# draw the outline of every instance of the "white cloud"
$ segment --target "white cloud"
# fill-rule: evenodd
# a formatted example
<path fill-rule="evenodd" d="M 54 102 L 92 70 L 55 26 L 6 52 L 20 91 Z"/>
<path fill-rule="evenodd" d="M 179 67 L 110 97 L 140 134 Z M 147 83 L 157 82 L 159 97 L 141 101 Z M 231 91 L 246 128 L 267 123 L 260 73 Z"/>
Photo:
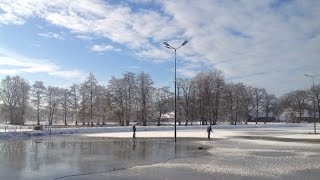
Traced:
<path fill-rule="evenodd" d="M 0 69 L 0 75 L 16 75 L 17 74 L 17 70 L 15 69 Z"/>
<path fill-rule="evenodd" d="M 148 60 L 153 59 L 153 61 L 158 62 L 163 62 L 169 60 L 169 58 L 173 56 L 174 52 L 175 51 L 167 50 L 162 50 L 165 48 L 160 49 L 155 47 L 150 47 L 152 48 L 143 49 L 145 50 L 141 50 L 135 54 L 141 59 Z"/>
<path fill-rule="evenodd" d="M 90 36 L 82 35 L 76 35 L 77 38 L 84 40 L 93 40 L 94 38 Z"/>
<path fill-rule="evenodd" d="M 141 66 L 136 65 L 132 65 L 127 67 L 129 69 L 137 70 L 142 68 L 141 67 Z"/>
<path fill-rule="evenodd" d="M 165 12 L 172 15 L 179 26 L 185 29 L 185 36 L 191 38 L 186 51 L 180 52 L 186 55 L 195 53 L 197 55 L 192 58 L 188 58 L 189 63 L 201 62 L 205 64 L 209 67 L 217 68 L 225 72 L 227 78 L 231 80 L 235 79 L 253 85 L 266 88 L 274 93 L 280 95 L 293 89 L 309 87 L 310 83 L 306 83 L 302 73 L 310 72 L 310 73 L 319 71 L 320 67 L 319 59 L 320 55 L 320 30 L 320 15 L 319 2 L 311 1 L 290 1 L 277 9 L 273 9 L 270 5 L 273 1 L 257 1 L 249 3 L 245 1 L 200 1 L 180 1 L 176 2 L 170 1 L 165 1 L 164 6 Z M 315 36 L 311 39 L 307 38 L 311 34 Z"/>
<path fill-rule="evenodd" d="M 122 50 L 118 48 L 116 48 L 112 47 L 114 46 L 108 45 L 94 45 L 90 48 L 92 51 L 99 52 L 113 51 L 117 51 L 118 52 Z"/>
<path fill-rule="evenodd" d="M 178 73 L 188 78 L 191 78 L 195 77 L 198 72 L 194 70 L 185 68 L 178 68 L 177 71 Z"/>
<path fill-rule="evenodd" d="M 111 4 L 101 0 L 63 0 L 15 1 L 5 0 L 0 3 L 0 8 L 5 13 L 0 16 L 3 20 L 1 24 L 23 24 L 30 17 L 41 18 L 54 25 L 68 29 L 79 38 L 83 36 L 88 37 L 107 38 L 115 43 L 128 47 L 138 58 L 157 62 L 161 62 L 172 59 L 173 53 L 162 47 L 162 41 L 168 41 L 175 45 L 174 39 L 182 40 L 186 39 L 190 41 L 186 46 L 179 51 L 179 59 L 184 62 L 185 67 L 180 68 L 179 72 L 187 76 L 193 75 L 197 68 L 187 67 L 187 64 L 202 64 L 209 68 L 217 68 L 222 70 L 228 79 L 243 81 L 249 84 L 260 86 L 279 94 L 298 88 L 304 88 L 308 87 L 303 79 L 303 73 L 317 73 L 320 68 L 319 58 L 320 54 L 320 1 L 308 1 L 300 0 L 283 2 L 271 0 L 263 1 L 222 1 L 208 0 L 194 1 L 190 0 L 172 1 L 155 1 L 161 10 L 149 9 L 142 9 L 136 10 L 129 7 L 127 3 Z M 114 47 L 106 45 L 97 45 L 90 48 L 99 52 L 115 49 Z M 132 3 L 149 3 L 144 0 L 133 0 Z M 282 89 L 284 82 L 289 82 Z"/>
<path fill-rule="evenodd" d="M 63 36 L 59 34 L 51 32 L 46 32 L 48 33 L 38 33 L 38 35 L 46 38 L 53 38 L 61 40 L 64 40 Z"/>
<path fill-rule="evenodd" d="M 83 72 L 79 70 L 64 70 L 64 69 L 48 60 L 44 59 L 37 59 L 24 57 L 20 55 L 15 54 L 6 52 L 5 51 L 0 49 L 0 64 L 1 74 L 5 75 L 6 74 L 10 75 L 24 73 L 34 74 L 37 73 L 43 73 L 52 76 L 63 78 L 80 78 L 84 76 Z"/>
<path fill-rule="evenodd" d="M 0 17 L 0 24 L 9 25 L 7 24 L 12 24 L 21 25 L 25 23 L 25 21 L 21 18 L 18 17 L 14 15 L 9 13 L 4 13 L 6 14 L 1 14 Z"/>
<path fill-rule="evenodd" d="M 24 19 L 32 16 L 41 18 L 55 25 L 66 28 L 77 35 L 81 38 L 85 35 L 88 37 L 92 35 L 102 38 L 107 38 L 116 43 L 124 45 L 135 51 L 139 54 L 141 52 L 153 51 L 158 45 L 154 45 L 149 39 L 156 42 L 156 44 L 161 41 L 171 38 L 177 34 L 175 33 L 182 31 L 173 21 L 170 21 L 171 17 L 151 10 L 146 10 L 135 12 L 129 7 L 125 6 L 125 4 L 113 5 L 101 0 L 68 0 L 64 1 L 60 0 L 52 1 L 47 0 L 31 1 L 14 1 L 7 0 L 0 3 L 0 9 L 17 17 Z"/>

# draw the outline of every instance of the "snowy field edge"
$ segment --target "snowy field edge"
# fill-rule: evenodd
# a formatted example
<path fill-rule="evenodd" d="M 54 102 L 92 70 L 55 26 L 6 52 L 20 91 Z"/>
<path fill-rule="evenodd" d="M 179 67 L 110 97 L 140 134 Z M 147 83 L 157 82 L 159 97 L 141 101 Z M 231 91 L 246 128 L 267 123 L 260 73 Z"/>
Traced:
<path fill-rule="evenodd" d="M 49 130 L 37 131 L 31 130 L 33 131 L 25 131 L 19 132 L 19 128 L 16 132 L 0 132 L 0 140 L 19 140 L 42 136 L 58 135 L 79 134 L 109 133 L 125 133 L 132 132 L 132 126 L 127 126 L 125 127 L 86 127 L 64 128 L 51 128 L 51 134 Z M 227 130 L 229 129 L 264 128 L 295 128 L 311 126 L 311 124 L 249 124 L 245 125 L 217 125 L 211 126 L 215 129 Z M 137 132 L 163 131 L 168 132 L 174 130 L 174 126 L 137 126 Z M 177 131 L 194 131 L 205 132 L 206 126 L 195 125 L 193 126 L 177 126 Z"/>

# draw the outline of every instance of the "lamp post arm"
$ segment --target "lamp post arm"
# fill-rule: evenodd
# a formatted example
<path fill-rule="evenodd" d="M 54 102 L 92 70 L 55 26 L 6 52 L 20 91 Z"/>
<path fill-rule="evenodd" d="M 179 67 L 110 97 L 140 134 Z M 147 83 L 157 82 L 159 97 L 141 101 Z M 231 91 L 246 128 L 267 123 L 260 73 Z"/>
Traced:
<path fill-rule="evenodd" d="M 180 45 L 178 48 L 174 48 L 177 50 L 183 46 L 184 45 Z"/>

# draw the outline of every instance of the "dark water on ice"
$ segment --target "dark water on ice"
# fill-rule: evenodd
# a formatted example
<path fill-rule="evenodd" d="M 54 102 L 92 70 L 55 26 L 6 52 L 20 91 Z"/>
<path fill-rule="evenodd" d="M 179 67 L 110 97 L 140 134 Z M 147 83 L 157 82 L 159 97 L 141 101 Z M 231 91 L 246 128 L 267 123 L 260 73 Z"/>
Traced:
<path fill-rule="evenodd" d="M 65 176 L 90 173 L 104 172 L 131 167 L 136 165 L 149 164 L 157 162 L 163 162 L 170 159 L 180 157 L 201 156 L 206 154 L 206 151 L 198 150 L 198 145 L 189 142 L 192 140 L 182 140 L 175 144 L 172 139 L 122 139 L 100 138 L 78 137 L 54 137 L 34 140 L 12 141 L 0 141 L 0 179 L 49 179 L 53 179 Z"/>

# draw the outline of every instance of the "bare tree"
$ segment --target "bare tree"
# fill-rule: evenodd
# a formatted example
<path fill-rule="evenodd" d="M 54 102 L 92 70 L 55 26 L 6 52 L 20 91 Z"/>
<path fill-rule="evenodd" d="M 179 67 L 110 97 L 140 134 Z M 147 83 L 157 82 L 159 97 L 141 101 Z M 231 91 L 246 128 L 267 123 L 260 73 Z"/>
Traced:
<path fill-rule="evenodd" d="M 266 122 L 269 117 L 268 118 L 270 111 L 271 113 L 272 109 L 275 105 L 276 98 L 275 95 L 266 93 L 264 97 L 264 100 L 263 104 L 265 111 L 265 117 L 264 124 L 266 124 Z"/>
<path fill-rule="evenodd" d="M 234 103 L 235 101 L 234 110 L 234 114 L 235 112 L 234 119 L 234 125 L 237 125 L 238 120 L 241 115 L 242 114 L 246 112 L 245 106 L 246 100 L 246 87 L 245 85 L 241 83 L 238 83 L 234 85 L 234 94 L 235 98 Z"/>
<path fill-rule="evenodd" d="M 37 125 L 40 125 L 40 109 L 43 102 L 43 96 L 45 95 L 45 91 L 46 89 L 42 81 L 35 81 L 35 82 L 32 87 L 32 94 L 33 96 L 32 101 L 33 103 L 36 108 L 37 112 Z"/>
<path fill-rule="evenodd" d="M 259 112 L 262 107 L 263 103 L 262 104 L 263 100 L 264 96 L 265 98 L 266 93 L 265 89 L 255 88 L 253 90 L 253 95 L 255 104 L 256 116 L 256 125 L 258 122 L 259 116 Z"/>
<path fill-rule="evenodd" d="M 88 90 L 89 88 L 87 84 L 83 83 L 80 86 L 79 90 L 80 100 L 80 114 L 82 122 L 82 125 L 85 125 L 86 116 L 87 114 L 87 103 L 89 100 L 90 96 L 88 94 Z"/>
<path fill-rule="evenodd" d="M 185 125 L 189 125 L 188 124 L 191 118 L 191 98 L 192 100 L 191 94 L 192 96 L 191 92 L 193 87 L 192 81 L 189 79 L 180 79 L 180 81 L 179 83 L 181 88 L 182 98 L 183 98 L 182 103 L 184 107 L 183 108 L 183 112 L 185 113 L 184 118 L 185 116 Z"/>
<path fill-rule="evenodd" d="M 320 84 L 316 85 L 314 90 L 315 92 L 314 91 L 316 100 L 317 101 L 318 115 L 319 121 L 320 119 Z"/>
<path fill-rule="evenodd" d="M 196 101 L 198 106 L 197 107 L 201 124 L 207 124 L 209 120 L 210 125 L 211 124 L 216 124 L 217 121 L 219 116 L 219 110 L 223 107 L 220 107 L 220 104 L 222 96 L 222 91 L 224 84 L 224 80 L 222 72 L 217 70 L 211 70 L 211 71 L 200 73 L 197 74 L 193 80 L 196 91 L 197 101 Z"/>
<path fill-rule="evenodd" d="M 112 102 L 111 95 L 110 91 L 106 88 L 102 86 L 99 86 L 99 107 L 98 105 L 100 112 L 99 114 L 102 116 L 102 125 L 106 125 L 107 118 L 109 118 L 112 111 Z"/>
<path fill-rule="evenodd" d="M 216 124 L 217 120 L 218 120 L 220 105 L 221 98 L 221 94 L 223 90 L 225 83 L 224 76 L 222 72 L 218 70 L 213 70 L 210 72 L 211 76 L 211 88 L 213 93 L 212 96 L 213 96 L 212 100 L 215 100 L 212 102 L 213 116 L 213 123 L 211 124 Z"/>
<path fill-rule="evenodd" d="M 89 120 L 88 125 L 90 121 L 92 125 L 95 118 L 94 109 L 95 107 L 94 106 L 97 96 L 97 91 L 98 83 L 93 73 L 90 73 L 86 78 L 86 80 L 81 84 L 80 85 L 80 93 L 82 101 L 81 102 L 81 106 L 82 120 L 84 125 L 85 117 L 85 116 L 88 111 L 89 118 Z M 88 106 L 87 104 L 88 102 Z"/>
<path fill-rule="evenodd" d="M 19 120 L 18 121 L 23 124 L 24 123 L 24 119 L 25 113 L 27 109 L 28 105 L 29 95 L 30 86 L 29 83 L 22 78 L 21 77 L 18 84 L 17 103 L 17 107 L 20 112 L 20 115 L 18 116 Z"/>
<path fill-rule="evenodd" d="M 85 82 L 84 83 L 89 87 L 89 91 L 90 99 L 89 97 L 90 107 L 90 118 L 91 124 L 94 118 L 94 114 L 93 109 L 94 102 L 96 98 L 96 92 L 98 83 L 94 75 L 95 74 L 90 73 Z"/>
<path fill-rule="evenodd" d="M 178 79 L 177 80 L 176 91 L 177 95 L 176 104 L 176 110 L 175 112 L 177 113 L 176 120 L 178 121 L 178 125 L 181 126 L 181 120 L 186 117 L 183 117 L 183 105 L 184 107 L 182 100 L 183 102 L 181 95 L 182 85 L 181 81 L 183 80 L 180 78 Z"/>
<path fill-rule="evenodd" d="M 197 99 L 196 95 L 197 93 L 196 88 L 196 84 L 193 79 L 192 81 L 191 79 L 190 83 L 191 87 L 190 85 L 190 122 L 192 126 L 193 124 L 193 123 L 196 118 L 198 113 L 197 112 Z"/>
<path fill-rule="evenodd" d="M 125 118 L 126 120 L 125 125 L 128 126 L 132 117 L 132 105 L 136 90 L 135 75 L 135 74 L 130 72 L 126 72 L 124 75 L 123 80 L 124 89 L 125 93 L 125 107 L 126 105 L 125 116 L 126 116 Z"/>
<path fill-rule="evenodd" d="M 143 126 L 146 126 L 147 124 L 148 110 L 148 106 L 150 102 L 151 104 L 151 91 L 153 83 L 153 82 L 149 74 L 143 72 L 137 75 L 137 77 L 138 97 L 139 95 L 138 99 L 140 103 L 140 116 L 139 116 L 142 122 Z"/>
<path fill-rule="evenodd" d="M 197 110 L 199 115 L 200 124 L 203 125 L 208 123 L 208 108 L 210 107 L 208 103 L 211 98 L 207 98 L 210 97 L 209 90 L 209 80 L 207 75 L 205 74 L 207 73 L 200 73 L 195 77 L 197 96 L 197 102 L 198 106 Z"/>
<path fill-rule="evenodd" d="M 29 91 L 30 87 L 28 83 L 22 78 L 19 76 L 9 77 L 11 76 L 6 76 L 6 78 L 1 81 L 0 96 L 2 101 L 5 106 L 9 111 L 10 123 L 13 124 L 23 124 L 24 122 L 24 118 L 23 116 L 25 112 L 25 110 L 27 106 L 27 101 L 29 97 Z M 14 113 L 18 111 L 20 111 L 20 113 Z"/>
<path fill-rule="evenodd" d="M 232 126 L 234 123 L 234 117 L 235 107 L 235 103 L 236 97 L 237 99 L 235 92 L 236 94 L 235 85 L 232 83 L 228 83 L 230 84 L 226 84 L 224 90 L 224 97 L 223 95 L 224 101 L 223 101 L 224 103 L 226 116 L 227 116 Z"/>
<path fill-rule="evenodd" d="M 120 79 L 115 78 L 117 77 L 112 77 L 109 82 L 108 87 L 112 101 L 112 105 L 111 110 L 112 108 L 113 113 L 118 120 L 119 124 L 122 126 L 124 126 L 125 110 L 125 90 L 123 85 L 123 81 Z"/>
<path fill-rule="evenodd" d="M 10 123 L 14 123 L 15 122 L 14 117 L 14 110 L 16 106 L 17 102 L 16 101 L 16 94 L 17 82 L 15 82 L 13 78 L 9 76 L 5 76 L 7 77 L 1 81 L 1 91 L 0 96 L 1 94 L 1 99 L 4 104 L 9 111 L 9 115 Z"/>
<path fill-rule="evenodd" d="M 308 96 L 306 91 L 300 90 L 296 90 L 298 91 L 294 91 L 286 95 L 288 99 L 289 103 L 289 105 L 293 110 L 295 112 L 299 112 L 299 120 L 301 120 L 302 116 L 304 110 L 306 110 L 308 106 L 307 103 Z M 295 120 L 296 122 L 296 119 Z"/>
<path fill-rule="evenodd" d="M 46 95 L 46 106 L 48 110 L 49 114 L 48 115 L 48 121 L 49 125 L 51 125 L 53 124 L 54 116 L 57 110 L 57 107 L 59 103 L 59 89 L 58 87 L 54 87 L 50 86 L 47 88 Z"/>
<path fill-rule="evenodd" d="M 292 102 L 291 104 L 291 99 L 292 99 L 289 94 L 286 94 L 279 98 L 279 107 L 283 113 L 284 111 L 285 113 L 285 117 L 286 123 L 288 123 L 288 119 L 292 117 L 293 117 L 293 116 L 295 112 L 293 108 L 291 106 Z"/>
<path fill-rule="evenodd" d="M 72 109 L 72 113 L 71 117 L 73 122 L 75 118 L 76 120 L 76 125 L 78 125 L 78 118 L 77 120 L 78 110 L 78 106 L 80 105 L 78 105 L 80 97 L 79 92 L 79 86 L 77 84 L 73 84 L 70 88 L 70 98 Z M 76 117 L 74 117 L 75 115 Z"/>
<path fill-rule="evenodd" d="M 70 93 L 68 89 L 59 89 L 60 101 L 63 111 L 64 126 L 65 125 L 67 125 L 67 118 L 68 110 L 70 102 Z"/>
<path fill-rule="evenodd" d="M 246 125 L 249 118 L 249 115 L 255 107 L 254 98 L 254 88 L 253 88 L 249 86 L 244 90 L 242 102 L 243 102 L 244 111 L 246 120 L 245 119 L 245 123 Z"/>
<path fill-rule="evenodd" d="M 169 104 L 170 99 L 172 96 L 172 92 L 170 92 L 169 87 L 162 87 L 155 89 L 155 94 L 154 92 L 155 98 L 155 103 L 157 107 L 159 114 L 158 119 L 157 117 L 158 123 L 157 121 L 157 126 L 159 126 L 162 124 L 160 123 L 162 114 L 165 113 L 169 112 L 169 110 L 172 110 L 169 107 L 170 102 Z"/>

